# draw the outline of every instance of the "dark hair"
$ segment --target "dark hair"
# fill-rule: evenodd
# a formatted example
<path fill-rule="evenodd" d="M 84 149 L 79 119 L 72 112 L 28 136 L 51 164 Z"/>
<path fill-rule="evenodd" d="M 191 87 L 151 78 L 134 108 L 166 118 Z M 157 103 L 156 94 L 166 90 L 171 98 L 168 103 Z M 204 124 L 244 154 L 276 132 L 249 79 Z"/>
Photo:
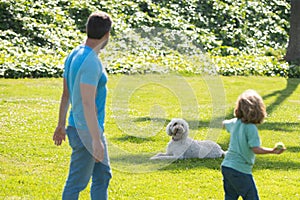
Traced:
<path fill-rule="evenodd" d="M 266 116 L 267 115 L 265 106 L 261 97 L 256 91 L 252 90 L 246 90 L 245 92 L 240 95 L 237 101 L 234 113 L 237 118 L 242 120 L 242 122 L 247 123 L 261 124 Z"/>
<path fill-rule="evenodd" d="M 87 21 L 86 28 L 88 38 L 95 39 L 101 39 L 105 34 L 111 30 L 112 22 L 111 18 L 110 17 L 107 13 L 103 12 L 95 12 L 90 15 Z"/>

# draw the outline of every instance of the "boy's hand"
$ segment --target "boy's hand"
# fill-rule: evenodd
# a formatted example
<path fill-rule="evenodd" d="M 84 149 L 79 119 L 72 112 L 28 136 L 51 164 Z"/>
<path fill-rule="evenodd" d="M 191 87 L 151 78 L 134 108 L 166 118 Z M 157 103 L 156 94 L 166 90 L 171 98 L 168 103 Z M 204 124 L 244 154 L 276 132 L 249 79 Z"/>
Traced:
<path fill-rule="evenodd" d="M 53 135 L 53 140 L 56 146 L 57 144 L 57 146 L 61 145 L 63 140 L 65 141 L 65 136 L 66 134 L 65 127 L 59 126 L 58 125 Z"/>
<path fill-rule="evenodd" d="M 287 148 L 281 148 L 281 149 L 274 147 L 273 152 L 275 154 L 279 154 L 283 153 L 286 149 Z"/>
<path fill-rule="evenodd" d="M 279 143 L 276 143 L 274 148 L 273 149 L 274 153 L 276 154 L 280 154 L 286 150 L 286 148 L 284 144 L 281 142 L 277 142 Z"/>

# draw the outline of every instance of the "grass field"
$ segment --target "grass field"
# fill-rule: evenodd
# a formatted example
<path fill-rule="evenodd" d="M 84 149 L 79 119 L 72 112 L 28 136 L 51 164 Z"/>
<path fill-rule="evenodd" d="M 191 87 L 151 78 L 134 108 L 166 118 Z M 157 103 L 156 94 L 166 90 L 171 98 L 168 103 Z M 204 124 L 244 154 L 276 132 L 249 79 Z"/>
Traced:
<path fill-rule="evenodd" d="M 165 127 L 168 121 L 174 117 L 184 117 L 191 125 L 191 137 L 201 140 L 209 138 L 215 140 L 226 150 L 229 142 L 229 134 L 220 128 L 220 124 L 223 118 L 231 118 L 236 99 L 245 90 L 251 88 L 257 90 L 263 98 L 267 107 L 268 116 L 264 124 L 258 126 L 263 146 L 273 147 L 276 142 L 281 141 L 286 144 L 287 150 L 283 155 L 258 155 L 256 161 L 253 172 L 261 199 L 269 200 L 274 199 L 300 199 L 300 79 L 288 79 L 273 77 L 209 77 L 191 76 L 187 77 L 171 76 L 155 76 L 109 76 L 106 124 L 106 135 L 108 139 L 113 175 L 109 189 L 109 199 L 151 200 L 202 199 L 223 199 L 222 178 L 220 171 L 220 165 L 223 159 L 193 159 L 176 161 L 171 163 L 163 162 L 150 162 L 149 157 L 164 150 L 169 139 L 165 132 Z M 52 141 L 52 135 L 57 123 L 59 102 L 62 89 L 62 79 L 20 79 L 16 80 L 0 79 L 0 199 L 60 199 L 62 190 L 67 174 L 71 150 L 66 141 L 61 147 L 56 147 Z M 81 200 L 89 199 L 89 187 L 80 196 Z"/>

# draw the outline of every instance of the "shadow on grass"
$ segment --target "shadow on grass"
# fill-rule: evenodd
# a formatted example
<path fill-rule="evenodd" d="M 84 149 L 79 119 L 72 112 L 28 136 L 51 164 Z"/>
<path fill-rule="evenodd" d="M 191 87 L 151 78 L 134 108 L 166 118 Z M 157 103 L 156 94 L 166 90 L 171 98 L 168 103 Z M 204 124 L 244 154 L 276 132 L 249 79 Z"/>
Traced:
<path fill-rule="evenodd" d="M 192 130 L 198 130 L 198 128 L 203 127 L 217 128 L 221 128 L 222 126 L 222 122 L 224 119 L 224 117 L 220 117 L 215 119 L 214 119 L 210 121 L 200 120 L 196 121 L 196 120 L 183 119 L 189 124 L 189 128 Z M 139 117 L 135 119 L 132 121 L 137 122 L 141 122 L 154 121 L 158 121 L 165 122 L 165 128 L 167 125 L 171 120 L 172 119 L 159 118 L 143 117 Z"/>
<path fill-rule="evenodd" d="M 110 156 L 111 164 L 113 169 L 120 171 L 128 172 L 133 173 L 141 173 L 159 171 L 163 171 L 167 170 L 170 171 L 187 170 L 197 168 L 205 168 L 217 170 L 220 169 L 220 165 L 223 159 L 222 158 L 214 159 L 199 159 L 195 158 L 191 159 L 175 160 L 150 160 L 150 157 L 154 155 L 149 153 L 149 154 L 120 155 Z"/>
<path fill-rule="evenodd" d="M 140 144 L 145 142 L 154 141 L 153 137 L 149 137 L 145 138 L 133 136 L 127 135 L 126 135 L 112 139 L 114 140 L 122 142 L 128 142 L 133 143 Z"/>
<path fill-rule="evenodd" d="M 259 125 L 258 129 L 261 130 L 270 130 L 286 132 L 291 132 L 295 131 L 295 128 L 299 126 L 299 123 L 295 122 L 266 122 L 264 123 L 260 125 Z"/>
<path fill-rule="evenodd" d="M 120 171 L 132 173 L 142 173 L 160 171 L 172 171 L 176 172 L 181 171 L 185 171 L 193 169 L 203 169 L 220 170 L 220 168 L 223 158 L 209 159 L 199 159 L 195 158 L 191 159 L 173 160 L 149 160 L 150 156 L 148 155 L 129 155 L 123 156 L 111 157 L 111 161 L 113 169 Z M 272 170 L 298 170 L 300 167 L 300 162 L 293 160 L 288 161 L 276 160 L 276 158 L 265 158 L 262 156 L 257 158 L 254 166 L 254 170 L 263 170 L 267 169 Z M 279 155 L 273 155 L 276 156 L 281 156 Z M 294 150 L 297 151 L 298 149 Z"/>
<path fill-rule="evenodd" d="M 263 99 L 266 99 L 274 96 L 279 95 L 275 101 L 275 102 L 271 104 L 271 105 L 267 107 L 267 113 L 271 113 L 281 104 L 290 96 L 293 94 L 293 93 L 297 88 L 300 82 L 300 79 L 292 78 L 288 78 L 287 81 L 286 88 L 282 90 L 278 90 L 273 92 L 273 93 L 263 96 Z"/>
<path fill-rule="evenodd" d="M 300 125 L 296 122 L 263 122 L 265 123 L 259 125 L 259 129 L 262 130 L 270 130 L 279 131 L 290 132 L 294 131 L 294 128 Z M 185 120 L 189 123 L 187 124 L 193 124 L 197 126 L 190 126 L 190 129 L 193 130 L 197 130 L 202 127 L 217 128 L 222 128 L 221 124 L 224 119 L 223 117 L 218 118 L 214 119 L 211 121 L 203 121 Z M 142 122 L 154 120 L 158 120 L 160 121 L 164 120 L 165 122 L 165 128 L 170 121 L 170 119 L 165 119 L 161 118 L 157 119 L 158 118 L 143 117 L 139 117 L 141 118 L 137 118 L 133 121 L 138 122 Z M 224 118 L 228 119 L 229 119 L 233 117 L 232 114 L 229 114 L 229 115 Z"/>
<path fill-rule="evenodd" d="M 296 146 L 290 147 L 291 146 L 287 147 L 287 148 L 286 152 L 299 153 L 300 151 L 300 143 L 299 146 Z"/>
<path fill-rule="evenodd" d="M 275 158 L 271 160 L 269 158 L 265 158 L 262 156 L 257 158 L 256 157 L 256 162 L 254 166 L 254 170 L 263 170 L 267 169 L 272 170 L 299 170 L 300 166 L 300 162 L 299 161 L 297 162 L 294 160 L 284 161 L 280 160 L 276 160 L 276 158 Z M 276 156 L 282 156 L 280 155 L 273 155 Z"/>

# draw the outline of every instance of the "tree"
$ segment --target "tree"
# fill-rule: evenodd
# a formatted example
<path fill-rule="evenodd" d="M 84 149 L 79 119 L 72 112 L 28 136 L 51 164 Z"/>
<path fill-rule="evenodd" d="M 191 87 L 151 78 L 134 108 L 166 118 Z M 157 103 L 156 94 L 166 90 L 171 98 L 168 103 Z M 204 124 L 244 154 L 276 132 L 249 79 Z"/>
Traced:
<path fill-rule="evenodd" d="M 286 56 L 285 55 L 285 60 L 289 62 L 294 62 L 298 64 L 300 64 L 300 18 L 300 0 L 291 0 L 291 9 L 290 24 L 289 39 Z"/>

